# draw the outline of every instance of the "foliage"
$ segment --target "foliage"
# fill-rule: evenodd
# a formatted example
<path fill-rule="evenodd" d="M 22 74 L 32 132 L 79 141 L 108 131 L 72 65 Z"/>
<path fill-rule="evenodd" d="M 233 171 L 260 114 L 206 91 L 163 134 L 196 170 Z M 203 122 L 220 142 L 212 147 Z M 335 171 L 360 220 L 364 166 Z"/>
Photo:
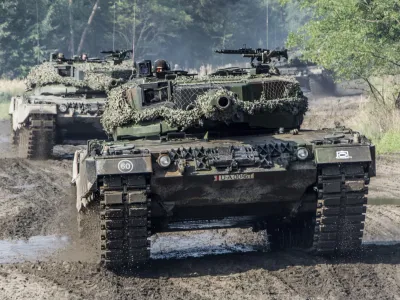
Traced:
<path fill-rule="evenodd" d="M 9 102 L 0 102 L 0 120 L 8 119 L 9 117 L 8 111 L 9 109 L 9 104 L 10 106 Z"/>
<path fill-rule="evenodd" d="M 400 132 L 398 131 L 392 130 L 385 133 L 381 140 L 380 139 L 377 145 L 377 151 L 379 154 L 382 153 L 400 153 Z"/>
<path fill-rule="evenodd" d="M 32 66 L 48 58 L 50 54 L 59 51 L 70 57 L 78 52 L 88 53 L 93 57 L 99 56 L 100 50 L 121 49 L 131 49 L 135 44 L 135 60 L 164 58 L 184 68 L 198 68 L 204 64 L 223 64 L 242 59 L 238 56 L 214 55 L 213 50 L 218 48 L 231 47 L 239 48 L 245 43 L 249 47 L 266 47 L 266 6 L 268 2 L 269 36 L 269 47 L 274 48 L 283 46 L 289 28 L 296 28 L 303 19 L 297 19 L 297 7 L 288 5 L 283 8 L 277 0 L 151 0 L 2 0 L 0 4 L 0 77 L 12 78 L 25 76 Z"/>
<path fill-rule="evenodd" d="M 340 78 L 350 79 L 355 77 L 367 79 L 371 76 L 377 76 L 393 74 L 397 73 L 399 68 L 400 48 L 400 23 L 398 18 L 400 10 L 400 1 L 386 0 L 304 0 L 299 1 L 289 0 L 281 2 L 300 3 L 302 8 L 314 11 L 312 17 L 306 24 L 290 35 L 289 46 L 302 48 L 305 59 L 310 60 L 331 70 Z"/>
<path fill-rule="evenodd" d="M 373 94 L 369 97 L 369 101 L 359 108 L 350 127 L 360 131 L 373 141 L 376 144 L 378 153 L 400 152 L 400 139 L 396 138 L 400 136 L 400 111 L 397 109 L 393 109 L 396 107 L 397 97 L 393 97 L 393 91 L 397 90 L 400 83 L 400 76 L 386 76 L 382 78 L 371 78 L 370 80 L 372 85 L 379 91 L 383 98 L 375 98 Z"/>
<path fill-rule="evenodd" d="M 0 97 L 0 102 L 2 102 L 2 99 L 9 101 L 12 96 L 16 96 L 22 94 L 26 88 L 25 83 L 21 80 L 0 80 Z M 2 95 L 7 95 L 7 97 L 3 96 L 1 96 Z"/>

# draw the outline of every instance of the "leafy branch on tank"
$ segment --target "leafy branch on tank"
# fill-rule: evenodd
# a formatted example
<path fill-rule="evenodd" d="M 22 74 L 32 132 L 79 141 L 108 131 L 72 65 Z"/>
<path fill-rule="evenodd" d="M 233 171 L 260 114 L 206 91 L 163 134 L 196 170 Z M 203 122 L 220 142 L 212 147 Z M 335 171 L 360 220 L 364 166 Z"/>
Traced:
<path fill-rule="evenodd" d="M 32 68 L 24 82 L 29 90 L 51 84 L 60 84 L 82 88 L 86 87 L 93 90 L 106 91 L 128 81 L 132 76 L 134 70 L 130 61 L 121 61 L 117 63 L 114 61 L 95 59 L 89 59 L 85 61 L 77 59 L 78 60 L 67 59 L 63 59 L 60 60 L 45 62 Z M 76 78 L 76 76 L 70 76 L 69 71 L 72 67 L 75 72 L 83 72 L 82 78 Z"/>
<path fill-rule="evenodd" d="M 241 100 L 232 92 L 223 88 L 212 90 L 197 97 L 197 100 L 193 103 L 193 107 L 189 110 L 176 109 L 165 106 L 154 108 L 150 108 L 140 111 L 132 108 L 128 103 L 125 92 L 124 86 L 112 90 L 109 95 L 109 100 L 104 114 L 102 118 L 102 123 L 107 132 L 111 133 L 115 127 L 162 119 L 168 124 L 173 127 L 186 128 L 198 125 L 202 126 L 205 120 L 218 121 L 223 122 L 228 124 L 236 121 L 240 121 L 245 115 L 252 115 L 263 112 L 287 111 L 295 115 L 304 115 L 307 110 L 307 99 L 303 97 L 298 97 L 296 85 L 291 88 L 292 92 L 287 94 L 286 98 L 272 100 L 266 101 L 264 93 L 258 101 L 250 102 Z"/>

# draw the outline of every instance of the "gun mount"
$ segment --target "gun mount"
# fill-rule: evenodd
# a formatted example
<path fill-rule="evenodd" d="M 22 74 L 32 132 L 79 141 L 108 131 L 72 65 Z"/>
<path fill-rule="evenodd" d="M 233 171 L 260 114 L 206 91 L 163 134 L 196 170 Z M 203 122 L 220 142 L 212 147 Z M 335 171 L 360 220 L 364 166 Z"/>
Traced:
<path fill-rule="evenodd" d="M 280 50 L 272 50 L 260 48 L 255 49 L 251 48 L 247 48 L 244 46 L 243 48 L 235 49 L 222 49 L 214 51 L 220 54 L 240 54 L 244 57 L 251 59 L 251 67 L 256 69 L 256 74 L 270 73 L 272 68 L 268 65 L 272 62 L 273 57 L 279 60 L 278 61 L 282 58 L 288 59 L 288 49 Z M 273 72 L 279 74 L 279 72 L 275 67 Z M 256 65 L 255 60 L 259 62 Z"/>
<path fill-rule="evenodd" d="M 105 54 L 109 54 L 105 57 L 109 58 L 113 58 L 112 59 L 114 62 L 114 64 L 120 64 L 129 57 L 128 55 L 133 53 L 133 50 L 110 50 L 106 51 L 102 51 L 99 53 Z"/>

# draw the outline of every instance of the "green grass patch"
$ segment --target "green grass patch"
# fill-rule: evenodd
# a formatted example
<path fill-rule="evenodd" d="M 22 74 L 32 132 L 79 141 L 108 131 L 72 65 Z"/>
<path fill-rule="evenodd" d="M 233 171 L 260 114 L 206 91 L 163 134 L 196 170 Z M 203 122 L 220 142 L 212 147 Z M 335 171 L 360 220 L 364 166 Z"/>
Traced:
<path fill-rule="evenodd" d="M 8 115 L 9 109 L 9 107 L 10 103 L 8 102 L 0 102 L 0 120 L 9 119 L 9 113 Z"/>
<path fill-rule="evenodd" d="M 0 103 L 9 102 L 10 100 L 13 96 L 11 93 L 5 92 L 1 92 L 0 90 Z"/>
<path fill-rule="evenodd" d="M 388 153 L 400 153 L 400 132 L 398 131 L 391 130 L 387 132 L 386 132 L 381 139 L 377 142 L 376 147 L 377 147 L 377 151 L 379 154 Z"/>

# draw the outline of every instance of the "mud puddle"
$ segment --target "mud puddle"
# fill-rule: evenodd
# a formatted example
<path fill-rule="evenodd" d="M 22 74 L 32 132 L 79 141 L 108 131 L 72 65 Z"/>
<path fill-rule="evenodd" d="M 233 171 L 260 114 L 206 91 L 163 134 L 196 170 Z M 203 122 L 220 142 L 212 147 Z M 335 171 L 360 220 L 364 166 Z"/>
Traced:
<path fill-rule="evenodd" d="M 156 260 L 170 260 L 223 255 L 239 253 L 262 252 L 269 252 L 269 248 L 267 234 L 265 231 L 254 233 L 249 229 L 223 229 L 219 230 L 209 230 L 165 233 L 157 234 L 152 237 L 151 255 L 151 259 Z M 61 254 L 61 259 L 69 261 L 87 261 L 96 260 L 97 255 L 93 252 L 93 257 L 88 256 L 88 252 L 80 248 L 72 238 L 65 236 L 60 236 L 53 235 L 49 236 L 34 236 L 28 239 L 20 240 L 0 240 L 0 264 L 5 264 L 30 261 L 44 261 L 57 257 Z M 363 247 L 373 246 L 387 246 L 400 245 L 400 237 L 396 236 L 381 237 L 381 239 L 371 238 L 368 235 L 363 241 Z"/>
<path fill-rule="evenodd" d="M 49 257 L 57 251 L 65 247 L 69 243 L 69 238 L 64 236 L 61 237 L 57 236 L 33 236 L 28 239 L 22 240 L 0 240 L 0 264 L 12 263 L 30 261 L 42 261 Z"/>
<path fill-rule="evenodd" d="M 192 257 L 201 257 L 211 255 L 217 255 L 235 253 L 241 253 L 259 251 L 268 249 L 267 244 L 266 232 L 254 233 L 249 229 L 226 229 L 222 230 L 205 230 L 200 232 L 196 231 L 192 231 L 175 233 L 157 234 L 152 238 L 151 259 L 178 259 Z"/>

